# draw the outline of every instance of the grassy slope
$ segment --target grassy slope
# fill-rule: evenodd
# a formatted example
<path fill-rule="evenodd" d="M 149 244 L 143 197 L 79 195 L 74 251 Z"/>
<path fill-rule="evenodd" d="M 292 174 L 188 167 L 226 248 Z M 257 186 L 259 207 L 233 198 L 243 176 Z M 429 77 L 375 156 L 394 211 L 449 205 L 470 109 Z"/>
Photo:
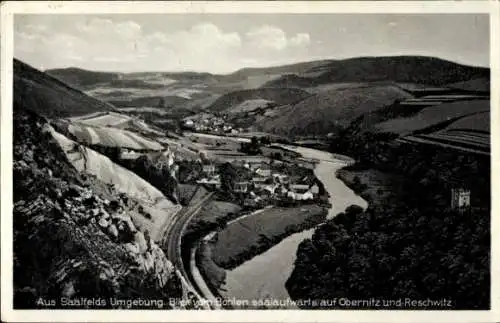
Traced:
<path fill-rule="evenodd" d="M 333 131 L 339 126 L 344 126 L 349 124 L 353 120 L 363 114 L 391 104 L 398 99 L 410 98 L 410 95 L 394 86 L 380 86 L 375 86 L 361 87 L 357 86 L 319 93 L 304 100 L 296 104 L 285 107 L 279 108 L 274 112 L 275 116 L 262 120 L 258 126 L 267 131 L 284 134 L 295 135 L 326 134 Z"/>
<path fill-rule="evenodd" d="M 325 214 L 322 207 L 314 204 L 291 208 L 275 208 L 267 209 L 259 214 L 252 215 L 230 224 L 223 230 L 217 233 L 217 238 L 213 250 L 213 259 L 216 264 L 227 269 L 233 268 L 240 264 L 244 261 L 276 244 L 276 239 L 282 240 L 284 235 L 289 235 L 293 228 L 304 227 L 309 227 L 313 223 L 317 224 L 324 218 Z"/>
<path fill-rule="evenodd" d="M 21 106 L 27 107 L 47 117 L 65 117 L 81 115 L 94 112 L 103 111 L 110 111 L 115 110 L 113 106 L 93 98 L 47 74 L 39 71 L 20 61 L 15 59 L 14 62 L 14 101 Z"/>
<path fill-rule="evenodd" d="M 447 131 L 462 130 L 466 129 L 479 132 L 485 132 L 490 133 L 490 115 L 489 111 L 475 114 L 470 116 L 467 116 L 458 120 L 447 127 L 446 128 Z"/>
<path fill-rule="evenodd" d="M 448 87 L 456 89 L 470 90 L 474 91 L 485 92 L 490 92 L 490 78 L 488 77 L 485 77 L 481 78 L 476 78 L 466 81 L 458 82 L 446 85 L 448 86 Z"/>

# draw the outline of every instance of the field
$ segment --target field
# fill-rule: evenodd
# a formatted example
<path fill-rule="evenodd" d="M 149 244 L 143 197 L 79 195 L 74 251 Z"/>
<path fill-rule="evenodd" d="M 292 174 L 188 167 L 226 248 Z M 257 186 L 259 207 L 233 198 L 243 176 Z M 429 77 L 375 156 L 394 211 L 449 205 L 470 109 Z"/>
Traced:
<path fill-rule="evenodd" d="M 421 130 L 454 119 L 481 112 L 490 112 L 490 100 L 475 100 L 473 101 L 462 101 L 438 105 L 425 108 L 412 117 L 398 118 L 386 121 L 375 125 L 375 129 L 381 132 L 388 132 L 397 133 L 401 135 L 406 135 L 418 130 Z"/>
<path fill-rule="evenodd" d="M 483 132 L 490 133 L 490 111 L 487 112 L 479 113 L 459 119 L 444 129 L 448 131 L 469 130 L 479 132 Z"/>
<path fill-rule="evenodd" d="M 290 208 L 274 208 L 266 209 L 260 213 L 248 216 L 227 225 L 225 229 L 217 233 L 217 240 L 213 246 L 213 258 L 215 263 L 221 267 L 228 269 L 233 268 L 261 252 L 269 248 L 291 233 L 306 229 L 312 225 L 321 223 L 325 219 L 326 215 L 323 208 L 317 205 L 303 205 L 305 206 Z"/>
<path fill-rule="evenodd" d="M 231 213 L 236 214 L 241 210 L 240 206 L 236 204 L 222 201 L 212 201 L 207 205 L 203 207 L 194 220 L 195 222 L 201 220 L 207 222 L 217 223 L 217 220 L 227 217 L 227 215 Z"/>
<path fill-rule="evenodd" d="M 465 148 L 476 149 L 480 150 L 489 151 L 490 147 L 490 138 L 489 134 L 479 133 L 475 133 L 462 131 L 460 132 L 440 132 L 434 133 L 427 135 L 419 135 L 416 137 L 441 142 L 445 144 L 450 144 L 464 147 Z"/>

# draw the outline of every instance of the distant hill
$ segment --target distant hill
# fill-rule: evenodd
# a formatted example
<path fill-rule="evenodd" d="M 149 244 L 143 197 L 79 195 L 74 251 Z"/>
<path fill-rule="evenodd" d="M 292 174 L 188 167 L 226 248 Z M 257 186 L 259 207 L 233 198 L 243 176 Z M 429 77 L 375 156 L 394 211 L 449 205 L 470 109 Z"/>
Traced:
<path fill-rule="evenodd" d="M 14 58 L 14 102 L 20 106 L 27 107 L 47 117 L 63 117 L 76 116 L 94 112 L 111 111 L 115 110 L 114 106 L 108 103 L 103 102 L 89 96 L 69 85 L 50 75 L 40 71 Z"/>
<path fill-rule="evenodd" d="M 224 95 L 220 97 L 207 108 L 210 111 L 215 112 L 219 112 L 230 109 L 247 100 L 259 100 L 257 99 L 272 101 L 277 105 L 285 105 L 295 103 L 308 97 L 312 94 L 300 89 L 278 88 L 261 88 L 257 89 L 235 91 Z"/>
<path fill-rule="evenodd" d="M 325 135 L 348 125 L 355 119 L 364 114 L 392 104 L 397 100 L 401 100 L 411 98 L 411 95 L 395 86 L 387 85 L 368 85 L 362 86 L 358 84 L 350 88 L 344 88 L 317 93 L 299 102 L 285 107 L 277 108 L 270 114 L 268 118 L 261 119 L 256 126 L 262 130 L 280 134 L 292 136 Z"/>
<path fill-rule="evenodd" d="M 108 101 L 117 107 L 155 107 L 163 109 L 164 108 L 169 108 L 176 107 L 182 105 L 186 105 L 189 100 L 183 97 L 177 96 L 148 96 L 144 97 L 139 97 L 127 99 L 119 100 L 115 100 L 115 99 Z"/>
<path fill-rule="evenodd" d="M 295 75 L 287 75 L 267 83 L 263 87 L 311 87 L 323 84 L 341 82 L 363 82 L 386 81 L 424 84 L 438 86 L 480 78 L 489 78 L 490 70 L 486 68 L 467 66 L 437 58 L 420 56 L 391 56 L 387 57 L 365 57 L 331 61 L 327 64 L 314 67 L 304 73 Z"/>
<path fill-rule="evenodd" d="M 192 82 L 204 82 L 209 83 L 216 82 L 215 75 L 208 73 L 186 72 L 139 72 L 125 73 L 109 72 L 93 71 L 72 67 L 68 68 L 52 69 L 45 71 L 50 75 L 54 76 L 71 85 L 80 88 L 85 88 L 92 87 L 99 84 L 108 84 L 113 86 L 128 87 L 149 88 L 154 87 L 154 84 L 148 83 L 142 80 L 154 77 L 167 78 L 179 81 Z"/>
<path fill-rule="evenodd" d="M 292 74 L 297 74 L 304 73 L 312 69 L 320 67 L 329 64 L 333 60 L 320 60 L 316 61 L 302 62 L 299 63 L 268 67 L 252 68 L 243 68 L 237 71 L 230 74 L 224 75 L 220 75 L 218 78 L 225 81 L 238 81 L 250 77 L 254 77 L 264 75 L 273 75 Z"/>
<path fill-rule="evenodd" d="M 55 77 L 63 81 L 68 84 L 78 88 L 84 88 L 88 86 L 93 85 L 100 83 L 105 83 L 115 81 L 120 79 L 120 73 L 108 72 L 93 71 L 72 67 L 68 68 L 54 69 L 47 70 L 46 73 Z"/>

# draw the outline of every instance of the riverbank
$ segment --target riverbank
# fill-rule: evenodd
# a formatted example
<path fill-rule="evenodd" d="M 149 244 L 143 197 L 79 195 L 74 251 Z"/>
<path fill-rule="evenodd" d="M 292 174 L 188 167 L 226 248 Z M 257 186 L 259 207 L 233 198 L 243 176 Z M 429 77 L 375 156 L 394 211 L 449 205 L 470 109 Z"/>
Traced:
<path fill-rule="evenodd" d="M 295 207 L 283 208 L 274 207 L 266 209 L 259 213 L 252 216 L 248 216 L 228 224 L 226 228 L 218 232 L 211 243 L 212 252 L 212 258 L 217 265 L 225 269 L 233 269 L 240 265 L 244 262 L 265 251 L 272 247 L 291 234 L 309 229 L 317 225 L 326 219 L 327 211 L 324 207 L 314 204 L 309 204 Z"/>
<path fill-rule="evenodd" d="M 403 186 L 404 179 L 403 177 L 370 168 L 361 168 L 355 165 L 343 168 L 336 171 L 335 176 L 356 193 L 371 204 L 399 203 L 397 192 L 401 191 Z"/>
<path fill-rule="evenodd" d="M 288 236 L 266 251 L 256 256 L 233 269 L 226 271 L 226 281 L 219 293 L 223 297 L 249 301 L 262 299 L 286 301 L 291 299 L 285 287 L 286 282 L 293 270 L 299 244 L 312 236 L 314 229 L 308 229 Z M 368 203 L 356 194 L 335 176 L 335 172 L 352 161 L 347 157 L 343 156 L 339 160 L 327 152 L 294 146 L 293 151 L 299 152 L 304 156 L 321 160 L 314 171 L 315 175 L 323 184 L 329 195 L 329 201 L 332 206 L 328 211 L 327 218 L 333 217 L 350 205 L 355 204 L 365 208 Z M 284 309 L 295 309 L 298 307 L 288 304 Z"/>

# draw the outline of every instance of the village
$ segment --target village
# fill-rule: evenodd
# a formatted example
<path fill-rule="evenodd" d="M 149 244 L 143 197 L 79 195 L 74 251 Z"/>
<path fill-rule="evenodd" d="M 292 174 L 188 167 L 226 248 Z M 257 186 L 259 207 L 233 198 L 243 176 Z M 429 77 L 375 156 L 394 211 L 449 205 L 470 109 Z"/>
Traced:
<path fill-rule="evenodd" d="M 290 164 L 275 160 L 248 160 L 242 159 L 223 164 L 207 161 L 203 163 L 201 177 L 195 182 L 211 190 L 216 190 L 228 193 L 246 209 L 261 208 L 274 205 L 279 206 L 294 206 L 302 204 L 319 202 L 321 198 L 321 184 L 310 169 L 301 167 L 297 164 Z"/>
<path fill-rule="evenodd" d="M 233 134 L 233 135 L 241 133 L 244 129 L 235 127 L 227 122 L 227 116 L 216 116 L 212 114 L 203 113 L 195 117 L 189 118 L 182 121 L 181 128 L 198 132 L 204 133 L 227 134 Z"/>

